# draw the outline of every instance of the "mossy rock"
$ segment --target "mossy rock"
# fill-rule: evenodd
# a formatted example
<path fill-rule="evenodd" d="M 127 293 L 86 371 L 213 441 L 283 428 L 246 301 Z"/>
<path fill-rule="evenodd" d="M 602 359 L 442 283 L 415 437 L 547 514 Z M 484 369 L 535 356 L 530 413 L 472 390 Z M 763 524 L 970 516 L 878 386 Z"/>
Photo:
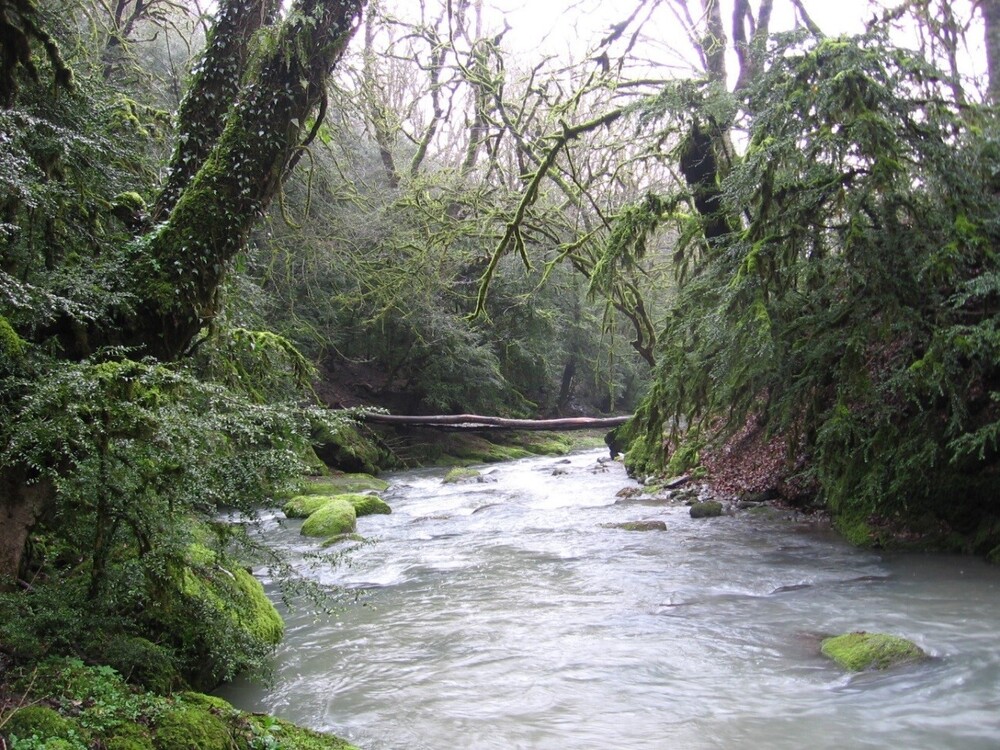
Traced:
<path fill-rule="evenodd" d="M 64 717 L 52 708 L 41 706 L 25 706 L 15 711 L 3 727 L 3 731 L 9 736 L 15 736 L 22 740 L 34 737 L 40 740 L 57 739 L 64 739 L 76 731 L 78 727 L 76 723 Z"/>
<path fill-rule="evenodd" d="M 309 494 L 305 495 L 297 495 L 284 504 L 282 511 L 288 519 L 307 518 L 318 510 L 331 500 L 331 495 L 323 494 Z"/>
<path fill-rule="evenodd" d="M 155 750 L 180 750 L 184 748 L 203 750 L 230 750 L 233 746 L 233 739 L 225 723 L 217 716 L 207 710 L 184 706 L 168 712 L 161 716 L 156 726 L 153 742 Z"/>
<path fill-rule="evenodd" d="M 478 471 L 473 469 L 462 467 L 455 467 L 448 472 L 441 481 L 446 484 L 459 483 L 478 479 L 482 474 Z"/>
<path fill-rule="evenodd" d="M 603 528 L 621 529 L 622 530 L 638 532 L 653 531 L 666 531 L 667 527 L 664 521 L 657 520 L 646 520 L 640 521 L 619 522 L 602 524 Z"/>
<path fill-rule="evenodd" d="M 354 508 L 357 517 L 379 514 L 391 514 L 391 508 L 381 497 L 371 494 L 346 494 L 337 497 L 347 500 Z"/>
<path fill-rule="evenodd" d="M 184 573 L 183 593 L 212 606 L 229 619 L 232 625 L 242 630 L 261 642 L 274 645 L 281 641 L 284 631 L 284 625 L 281 617 L 267 597 L 262 585 L 251 573 L 240 567 L 219 565 L 223 571 L 221 575 L 209 579 L 196 574 L 194 570 L 188 568 Z"/>
<path fill-rule="evenodd" d="M 926 653 L 911 641 L 895 635 L 880 633 L 869 633 L 860 631 L 824 639 L 821 644 L 821 652 L 846 670 L 856 672 L 871 670 L 883 670 L 903 664 L 915 662 L 927 658 Z"/>
<path fill-rule="evenodd" d="M 690 508 L 690 518 L 708 518 L 721 516 L 723 512 L 723 507 L 721 503 L 716 501 L 694 503 Z"/>
<path fill-rule="evenodd" d="M 379 492 L 388 489 L 389 483 L 370 474 L 362 473 L 342 473 L 304 481 L 300 488 L 300 495 L 323 495 L 330 496 L 342 494 L 362 492 L 368 490 Z"/>
<path fill-rule="evenodd" d="M 334 497 L 308 517 L 302 526 L 301 534 L 306 536 L 327 538 L 355 531 L 357 515 L 353 506 L 349 502 L 338 497 Z"/>

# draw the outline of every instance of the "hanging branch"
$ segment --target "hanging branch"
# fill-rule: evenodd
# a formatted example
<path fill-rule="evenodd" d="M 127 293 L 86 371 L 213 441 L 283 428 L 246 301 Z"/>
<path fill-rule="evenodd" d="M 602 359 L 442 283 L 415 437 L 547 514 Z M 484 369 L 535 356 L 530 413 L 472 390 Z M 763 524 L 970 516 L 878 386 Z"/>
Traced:
<path fill-rule="evenodd" d="M 521 229 L 528 210 L 537 199 L 541 183 L 553 166 L 560 151 L 571 141 L 583 134 L 614 123 L 624 114 L 624 109 L 618 108 L 599 117 L 571 127 L 562 122 L 562 133 L 553 137 L 554 143 L 534 173 L 503 236 L 494 250 L 487 267 L 480 281 L 474 317 L 484 313 L 489 285 L 501 258 L 513 248 L 517 251 L 526 267 L 530 266 Z"/>

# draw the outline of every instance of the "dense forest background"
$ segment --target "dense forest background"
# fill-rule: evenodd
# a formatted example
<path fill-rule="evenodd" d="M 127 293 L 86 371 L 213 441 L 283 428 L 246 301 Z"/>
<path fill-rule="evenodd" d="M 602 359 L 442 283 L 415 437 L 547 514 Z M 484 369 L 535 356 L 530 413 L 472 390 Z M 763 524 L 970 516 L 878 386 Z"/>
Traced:
<path fill-rule="evenodd" d="M 573 4 L 545 43 L 528 49 L 513 22 L 484 0 L 350 2 L 229 0 L 203 6 L 159 0 L 0 0 L 0 587 L 0 646 L 16 660 L 67 651 L 129 667 L 129 673 L 210 686 L 260 662 L 280 633 L 234 616 L 257 591 L 241 565 L 264 554 L 250 531 L 210 523 L 221 506 L 251 511 L 288 489 L 311 463 L 313 444 L 365 442 L 354 407 L 379 405 L 401 413 L 476 412 L 523 417 L 632 412 L 637 416 L 614 437 L 638 475 L 691 472 L 734 494 L 763 492 L 832 512 L 840 528 L 859 544 L 908 541 L 999 556 L 1000 333 L 997 329 L 1000 146 L 995 109 L 1000 83 L 1000 3 L 876 2 L 859 37 L 830 36 L 799 1 L 637 0 L 614 10 L 592 39 L 574 37 L 597 5 Z"/>

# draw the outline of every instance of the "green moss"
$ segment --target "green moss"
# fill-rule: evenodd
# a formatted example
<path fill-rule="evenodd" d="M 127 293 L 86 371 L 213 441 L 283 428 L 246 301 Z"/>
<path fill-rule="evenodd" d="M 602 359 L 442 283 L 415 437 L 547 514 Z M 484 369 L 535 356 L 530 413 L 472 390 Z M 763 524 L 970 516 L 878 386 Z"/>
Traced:
<path fill-rule="evenodd" d="M 196 573 L 194 569 L 188 568 L 183 573 L 182 591 L 185 595 L 198 600 L 202 605 L 215 609 L 233 628 L 238 629 L 262 643 L 273 645 L 281 641 L 284 629 L 283 621 L 266 595 L 261 584 L 247 571 L 236 565 L 225 565 L 216 560 L 215 567 L 217 572 L 221 570 L 221 574 L 208 578 Z"/>
<path fill-rule="evenodd" d="M 12 735 L 22 739 L 26 739 L 34 737 L 41 740 L 65 738 L 76 731 L 78 727 L 76 723 L 64 717 L 51 708 L 43 706 L 26 706 L 15 711 L 4 726 L 4 731 L 8 736 Z"/>
<path fill-rule="evenodd" d="M 320 537 L 330 537 L 345 533 L 356 531 L 356 513 L 353 506 L 349 502 L 335 497 L 330 500 L 306 519 L 300 532 L 305 536 Z"/>
<path fill-rule="evenodd" d="M 276 644 L 280 642 L 284 633 L 284 624 L 282 618 L 266 595 L 262 585 L 252 574 L 241 568 L 231 570 L 235 576 L 235 582 L 242 599 L 235 615 L 236 622 L 255 637 L 265 643 Z"/>
<path fill-rule="evenodd" d="M 858 547 L 870 547 L 875 546 L 876 534 L 866 517 L 854 514 L 838 514 L 833 517 L 833 527 L 851 544 Z"/>
<path fill-rule="evenodd" d="M 925 652 L 909 640 L 889 634 L 878 633 L 855 632 L 822 640 L 821 652 L 826 656 L 848 671 L 884 670 L 899 665 L 917 661 L 927 658 Z"/>
<path fill-rule="evenodd" d="M 391 514 L 391 508 L 380 496 L 369 494 L 346 494 L 338 497 L 346 500 L 354 507 L 356 515 L 359 517 L 376 514 Z"/>
<path fill-rule="evenodd" d="M 716 501 L 710 501 L 693 504 L 690 508 L 690 514 L 691 518 L 708 518 L 721 516 L 723 512 L 723 507 L 721 503 Z"/>
<path fill-rule="evenodd" d="M 334 495 L 302 495 L 294 497 L 283 506 L 283 511 L 288 518 L 308 518 L 333 500 L 343 500 L 354 506 L 356 517 L 375 514 L 391 514 L 391 507 L 376 495 L 353 493 L 341 493 Z"/>
<path fill-rule="evenodd" d="M 292 498 L 283 506 L 282 510 L 287 518 L 307 518 L 318 510 L 330 501 L 331 495 L 318 495 L 299 495 Z"/>
<path fill-rule="evenodd" d="M 26 345 L 24 341 L 14 330 L 6 318 L 0 315 L 0 352 L 7 358 L 13 360 L 20 359 L 24 354 L 26 349 Z"/>
<path fill-rule="evenodd" d="M 233 706 L 227 701 L 218 697 L 199 692 L 191 691 L 185 691 L 175 695 L 174 697 L 185 704 L 195 707 L 205 709 L 214 709 L 228 711 L 234 710 Z"/>
<path fill-rule="evenodd" d="M 564 455 L 570 452 L 576 444 L 573 438 L 558 433 L 540 432 L 538 433 L 525 433 L 517 437 L 517 444 L 534 455 Z"/>
<path fill-rule="evenodd" d="M 441 481 L 446 484 L 457 483 L 471 479 L 476 479 L 482 475 L 479 471 L 473 469 L 457 467 L 450 470 Z"/>
<path fill-rule="evenodd" d="M 104 738 L 104 749 L 109 750 L 155 750 L 150 730 L 140 724 L 126 724 L 117 729 L 113 734 Z"/>
<path fill-rule="evenodd" d="M 234 742 L 225 723 L 210 711 L 192 707 L 181 707 L 164 714 L 157 723 L 153 743 L 156 750 L 179 750 L 186 748 L 201 750 L 231 750 Z"/>

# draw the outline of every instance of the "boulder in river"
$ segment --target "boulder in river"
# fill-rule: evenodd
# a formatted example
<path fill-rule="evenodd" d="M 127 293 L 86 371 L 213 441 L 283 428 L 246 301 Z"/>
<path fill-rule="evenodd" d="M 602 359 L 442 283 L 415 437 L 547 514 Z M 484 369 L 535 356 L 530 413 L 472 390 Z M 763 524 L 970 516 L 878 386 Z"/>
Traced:
<path fill-rule="evenodd" d="M 356 514 L 353 504 L 339 497 L 334 497 L 308 517 L 301 528 L 301 534 L 307 536 L 328 538 L 341 534 L 354 532 L 356 528 Z"/>
<path fill-rule="evenodd" d="M 473 481 L 477 481 L 481 475 L 478 470 L 462 467 L 457 467 L 450 470 L 443 479 L 442 482 L 446 484 L 461 483 Z"/>
<path fill-rule="evenodd" d="M 890 634 L 859 631 L 824 639 L 821 644 L 821 652 L 846 670 L 856 672 L 871 670 L 885 670 L 899 665 L 924 660 L 928 656 L 919 646 L 904 638 Z"/>
<path fill-rule="evenodd" d="M 719 501 L 695 502 L 690 508 L 690 514 L 691 518 L 708 518 L 721 516 L 723 512 L 723 506 Z"/>

